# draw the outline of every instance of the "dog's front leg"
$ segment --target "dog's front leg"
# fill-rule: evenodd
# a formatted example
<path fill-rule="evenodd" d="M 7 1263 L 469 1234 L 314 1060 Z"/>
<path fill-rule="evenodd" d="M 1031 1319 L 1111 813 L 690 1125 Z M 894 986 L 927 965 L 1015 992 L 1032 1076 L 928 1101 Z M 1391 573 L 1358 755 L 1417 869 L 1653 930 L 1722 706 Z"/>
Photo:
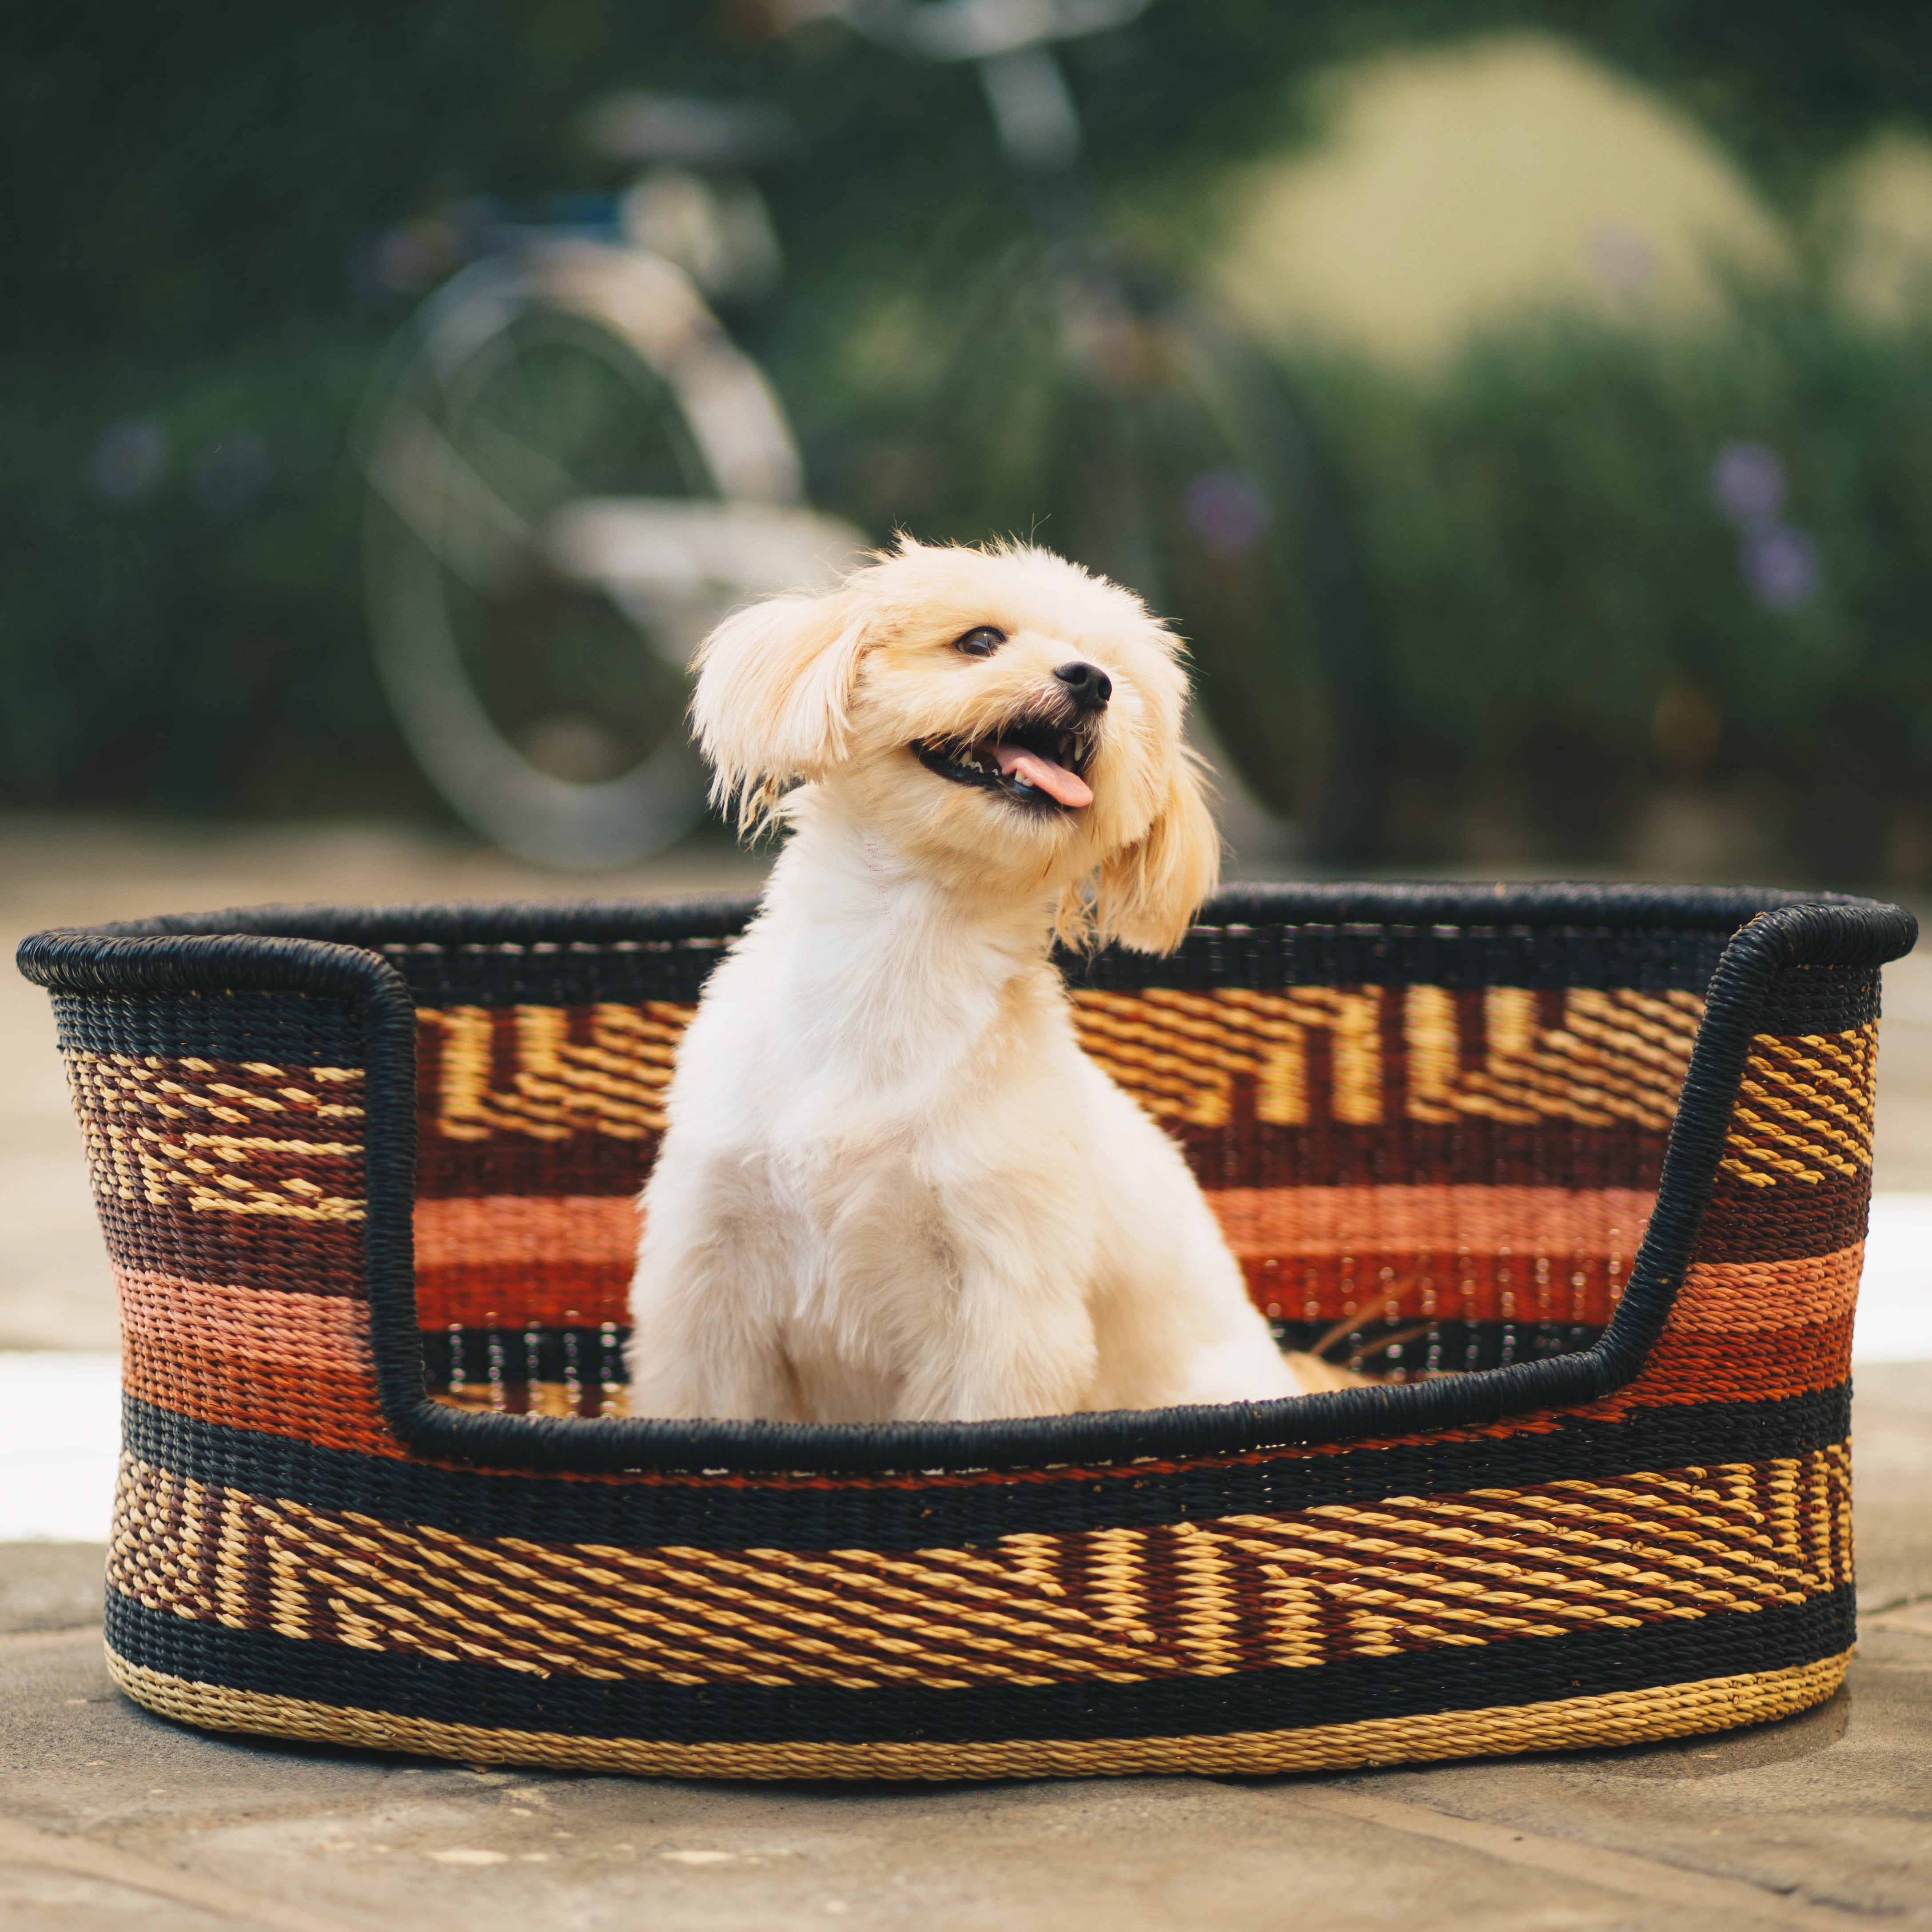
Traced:
<path fill-rule="evenodd" d="M 690 1164 L 674 1158 L 668 1172 L 662 1162 L 644 1196 L 645 1228 L 632 1288 L 630 1413 L 642 1417 L 797 1420 L 797 1388 L 782 1346 L 779 1312 L 788 1297 L 792 1264 L 775 1219 L 744 1165 L 731 1161 Z"/>
<path fill-rule="evenodd" d="M 973 1420 L 1062 1414 L 1090 1406 L 1098 1354 L 1088 1294 L 1091 1262 L 1087 1240 L 1058 1239 L 1035 1218 L 1030 1244 L 1019 1235 L 1029 1223 L 1019 1216 L 1004 1222 L 995 1214 L 974 1229 L 954 1230 L 952 1318 L 937 1325 L 909 1366 L 903 1383 L 904 1415 L 931 1420 Z"/>

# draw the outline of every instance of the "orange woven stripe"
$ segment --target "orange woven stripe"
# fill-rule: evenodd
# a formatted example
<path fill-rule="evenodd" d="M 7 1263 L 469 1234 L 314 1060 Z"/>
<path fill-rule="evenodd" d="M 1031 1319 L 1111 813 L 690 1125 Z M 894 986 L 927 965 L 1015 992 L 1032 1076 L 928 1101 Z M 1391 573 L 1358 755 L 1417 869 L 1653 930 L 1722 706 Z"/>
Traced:
<path fill-rule="evenodd" d="M 322 1358 L 310 1366 L 262 1361 L 176 1337 L 159 1344 L 150 1336 L 131 1333 L 124 1338 L 121 1366 L 124 1388 L 132 1395 L 158 1407 L 197 1420 L 370 1454 L 401 1457 L 406 1451 L 388 1432 L 380 1417 L 374 1376 Z"/>
<path fill-rule="evenodd" d="M 1362 1251 L 1458 1252 L 1628 1257 L 1634 1253 L 1655 1203 L 1654 1191 L 1444 1185 L 1210 1190 L 1206 1196 L 1236 1253 L 1320 1257 Z"/>
<path fill-rule="evenodd" d="M 1347 1316 L 1366 1324 L 1468 1322 L 1605 1326 L 1611 1319 L 1629 1272 L 1630 1257 L 1621 1258 L 1614 1270 L 1601 1258 L 1388 1251 L 1364 1247 L 1346 1256 L 1312 1259 L 1245 1257 L 1242 1264 L 1251 1300 L 1271 1318 L 1333 1323 Z"/>
<path fill-rule="evenodd" d="M 306 1370 L 317 1366 L 371 1370 L 367 1304 L 336 1296 L 257 1291 L 201 1283 L 169 1274 L 134 1271 L 116 1267 L 113 1270 L 119 1294 L 123 1334 L 139 1336 L 160 1350 L 197 1349 Z"/>
<path fill-rule="evenodd" d="M 1666 1328 L 1638 1379 L 1611 1400 L 1623 1409 L 1646 1406 L 1762 1402 L 1838 1388 L 1850 1377 L 1852 1320 L 1850 1313 L 1804 1326 L 1757 1328 L 1731 1334 L 1718 1328 Z"/>
<path fill-rule="evenodd" d="M 1741 1330 L 1791 1328 L 1840 1322 L 1850 1317 L 1856 1304 L 1862 1262 L 1862 1243 L 1831 1255 L 1758 1263 L 1693 1264 L 1669 1318 L 1666 1333 L 1707 1329 L 1734 1334 Z"/>
<path fill-rule="evenodd" d="M 641 1222 L 637 1204 L 630 1196 L 494 1196 L 418 1200 L 414 1211 L 418 1324 L 425 1329 L 454 1325 L 519 1328 L 528 1324 L 574 1326 L 627 1323 L 628 1294 Z"/>
<path fill-rule="evenodd" d="M 476 1264 L 522 1264 L 538 1270 L 554 1263 L 622 1264 L 628 1271 L 634 1267 L 642 1220 L 636 1202 L 626 1197 L 496 1196 L 417 1201 L 413 1212 L 416 1251 L 418 1267 L 452 1270 Z"/>
<path fill-rule="evenodd" d="M 549 1265 L 538 1276 L 526 1265 L 468 1266 L 454 1270 L 418 1269 L 416 1277 L 417 1325 L 424 1330 L 457 1326 L 515 1330 L 530 1327 L 596 1327 L 628 1324 L 628 1296 L 635 1256 L 608 1264 L 571 1263 Z"/>

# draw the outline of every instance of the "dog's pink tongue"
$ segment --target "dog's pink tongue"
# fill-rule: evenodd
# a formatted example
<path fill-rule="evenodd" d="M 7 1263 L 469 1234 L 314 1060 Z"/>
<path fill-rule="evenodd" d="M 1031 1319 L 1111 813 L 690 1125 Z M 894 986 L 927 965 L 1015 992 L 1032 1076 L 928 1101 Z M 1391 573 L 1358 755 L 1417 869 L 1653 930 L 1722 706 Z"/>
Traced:
<path fill-rule="evenodd" d="M 1081 808 L 1091 802 L 1094 794 L 1086 782 L 1056 761 L 1028 749 L 998 743 L 992 747 L 994 758 L 1002 774 L 1018 779 L 1043 791 L 1068 808 Z"/>

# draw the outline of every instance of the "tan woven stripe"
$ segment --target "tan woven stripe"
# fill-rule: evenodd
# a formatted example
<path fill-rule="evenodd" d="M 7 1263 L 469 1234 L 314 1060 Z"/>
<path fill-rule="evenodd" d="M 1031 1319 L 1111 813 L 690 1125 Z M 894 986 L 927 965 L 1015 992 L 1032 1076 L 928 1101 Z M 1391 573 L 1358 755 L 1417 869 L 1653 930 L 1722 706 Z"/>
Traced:
<path fill-rule="evenodd" d="M 1576 988 L 1549 996 L 1516 987 L 1487 988 L 1478 1016 L 1448 989 L 1308 987 L 1274 992 L 1150 988 L 1133 995 L 1082 989 L 1072 996 L 1082 1048 L 1156 1117 L 1207 1130 L 1225 1127 L 1234 1115 L 1236 1081 L 1252 1081 L 1255 1117 L 1268 1124 L 1298 1126 L 1322 1116 L 1348 1124 L 1376 1126 L 1385 1115 L 1383 1016 L 1390 1001 L 1399 1002 L 1408 1066 L 1408 1118 L 1442 1124 L 1468 1116 L 1526 1124 L 1552 1119 L 1599 1126 L 1626 1122 L 1655 1130 L 1669 1126 L 1702 1006 L 1696 994 Z M 575 1010 L 528 1005 L 506 1016 L 476 1006 L 422 1010 L 418 1020 L 439 1041 L 436 1128 L 446 1138 L 477 1140 L 498 1132 L 556 1141 L 580 1131 L 634 1140 L 663 1127 L 662 1100 L 692 1006 L 652 1001 Z M 1316 1035 L 1326 1041 L 1327 1092 L 1314 1093 L 1310 1054 Z"/>
<path fill-rule="evenodd" d="M 65 1056 L 94 1192 L 99 1201 L 310 1222 L 360 1222 L 363 1075 L 357 1070 L 251 1064 L 223 1066 L 196 1058 L 149 1059 L 75 1051 Z"/>
<path fill-rule="evenodd" d="M 508 1048 L 512 1064 L 506 1081 L 496 1070 L 497 1025 L 490 1009 L 470 1006 L 418 1010 L 418 1024 L 441 1036 L 436 1127 L 446 1139 L 476 1141 L 502 1132 L 541 1140 L 562 1140 L 579 1131 L 631 1141 L 663 1130 L 663 1099 L 671 1077 L 677 1045 L 696 1010 L 693 1005 L 649 1001 L 641 1005 L 600 1002 L 580 1018 L 562 1006 L 524 1006 L 514 1009 Z"/>
<path fill-rule="evenodd" d="M 1786 1037 L 1762 1034 L 1754 1038 L 1731 1121 L 1721 1166 L 1724 1172 L 1754 1186 L 1770 1186 L 1783 1180 L 1816 1184 L 1830 1178 L 1856 1180 L 1869 1174 L 1872 1154 L 1877 1027 L 1875 1022 L 1842 1034 Z"/>
<path fill-rule="evenodd" d="M 1474 1065 L 1464 1010 L 1447 988 L 1416 986 L 1406 991 L 1405 1030 L 1409 1057 L 1409 1118 L 1442 1124 L 1468 1116 L 1526 1125 L 1552 1118 L 1598 1127 L 1627 1123 L 1656 1131 L 1670 1125 L 1703 1006 L 1695 994 L 1575 988 L 1559 995 L 1561 1023 L 1546 1024 L 1538 1018 L 1538 994 L 1526 988 L 1492 987 L 1483 996 L 1483 1052 Z"/>
<path fill-rule="evenodd" d="M 1083 990 L 1073 997 L 1082 1048 L 1155 1116 L 1208 1130 L 1226 1126 L 1235 1112 L 1235 1081 L 1252 1080 L 1255 1117 L 1265 1123 L 1299 1126 L 1323 1115 L 1348 1124 L 1377 1125 L 1384 1117 L 1382 1017 L 1386 1002 L 1399 1000 L 1408 1062 L 1408 1118 L 1438 1124 L 1473 1117 L 1524 1124 L 1558 1119 L 1594 1126 L 1628 1123 L 1656 1131 L 1670 1126 L 1702 1007 L 1695 994 L 1577 988 L 1548 996 L 1522 988 L 1489 988 L 1474 1010 L 1446 988 L 1353 988 L 1304 987 L 1275 994 L 1225 988 L 1205 993 L 1154 988 L 1134 995 Z M 1312 1091 L 1310 1053 L 1316 1034 L 1326 1036 L 1330 1075 L 1326 1096 Z"/>
<path fill-rule="evenodd" d="M 1375 1124 L 1382 1116 L 1382 990 L 1308 987 L 1279 994 L 1224 989 L 1207 994 L 1152 988 L 1136 996 L 1083 989 L 1073 994 L 1076 1028 L 1083 1049 L 1153 1114 L 1204 1128 L 1223 1127 L 1232 1115 L 1235 1076 L 1254 1080 L 1256 1117 L 1271 1124 L 1303 1124 L 1310 1118 L 1306 1054 L 1310 1030 L 1322 1030 L 1330 1040 L 1332 1118 L 1352 1124 Z"/>
<path fill-rule="evenodd" d="M 115 1588 L 154 1611 L 360 1648 L 596 1678 L 868 1686 L 1142 1682 L 1564 1634 L 1802 1604 L 1848 1580 L 1850 1482 L 1845 1450 L 1838 1446 L 1801 1458 L 1588 1481 L 1126 1529 L 1009 1537 L 986 1549 L 802 1552 L 485 1540 L 212 1488 L 124 1458 L 109 1570 Z"/>
<path fill-rule="evenodd" d="M 106 1659 L 113 1679 L 133 1700 L 165 1716 L 207 1728 L 310 1740 L 458 1760 L 674 1777 L 940 1780 L 1154 1773 L 1249 1774 L 1329 1770 L 1467 1756 L 1604 1748 L 1713 1732 L 1789 1716 L 1824 1701 L 1844 1679 L 1850 1652 L 1802 1666 L 1546 1702 L 1265 1732 L 1159 1738 L 995 1742 L 961 1744 L 910 1743 L 673 1744 L 452 1724 L 229 1688 L 150 1670 L 110 1650 Z"/>

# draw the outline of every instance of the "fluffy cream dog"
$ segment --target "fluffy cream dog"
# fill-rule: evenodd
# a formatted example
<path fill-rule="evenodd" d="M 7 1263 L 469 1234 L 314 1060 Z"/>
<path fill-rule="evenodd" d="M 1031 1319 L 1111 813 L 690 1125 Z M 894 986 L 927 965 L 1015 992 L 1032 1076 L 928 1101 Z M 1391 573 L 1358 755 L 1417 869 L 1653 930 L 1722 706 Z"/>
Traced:
<path fill-rule="evenodd" d="M 982 1418 L 1276 1397 L 1300 1393 L 1177 1146 L 1079 1050 L 1051 946 L 1056 934 L 1172 949 L 1218 874 L 1219 842 L 1181 728 L 1188 688 L 1175 638 L 1130 593 L 1036 548 L 935 548 L 908 542 L 825 597 L 772 599 L 734 615 L 701 650 L 693 717 L 717 790 L 750 826 L 780 815 L 790 831 L 755 920 L 714 974 L 680 1051 L 662 1151 L 643 1198 L 646 1222 L 632 1296 L 632 1414 L 840 1422 Z"/>

